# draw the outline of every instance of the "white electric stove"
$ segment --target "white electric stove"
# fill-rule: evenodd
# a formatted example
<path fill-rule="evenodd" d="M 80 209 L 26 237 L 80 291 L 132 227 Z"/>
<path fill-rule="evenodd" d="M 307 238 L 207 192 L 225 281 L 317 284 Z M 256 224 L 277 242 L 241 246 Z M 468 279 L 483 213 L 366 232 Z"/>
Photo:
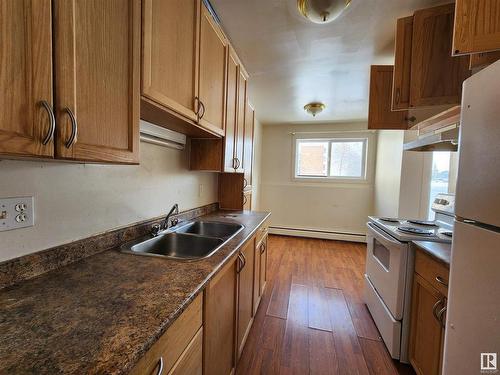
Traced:
<path fill-rule="evenodd" d="M 435 221 L 426 221 L 407 219 L 379 217 L 369 217 L 367 224 L 367 255 L 365 279 L 365 301 L 384 341 L 389 352 L 393 358 L 408 363 L 408 346 L 410 321 L 411 291 L 414 269 L 414 251 L 410 241 L 429 241 L 451 243 L 453 234 L 454 210 L 455 196 L 448 194 L 439 194 L 432 205 L 432 209 L 435 213 Z"/>

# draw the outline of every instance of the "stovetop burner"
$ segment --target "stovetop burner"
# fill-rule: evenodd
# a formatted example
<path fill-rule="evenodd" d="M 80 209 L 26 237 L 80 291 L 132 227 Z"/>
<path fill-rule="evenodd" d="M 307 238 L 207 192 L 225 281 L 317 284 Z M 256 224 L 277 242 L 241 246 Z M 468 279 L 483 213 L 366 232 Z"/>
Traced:
<path fill-rule="evenodd" d="M 426 236 L 430 236 L 434 235 L 434 232 L 429 230 L 426 230 L 418 228 L 406 226 L 401 226 L 397 228 L 397 229 L 402 232 L 419 235 Z"/>
<path fill-rule="evenodd" d="M 419 225 L 432 227 L 436 227 L 438 226 L 434 221 L 416 220 L 407 220 L 408 223 Z"/>
<path fill-rule="evenodd" d="M 380 220 L 393 223 L 399 223 L 399 219 L 395 218 L 385 217 L 381 217 Z"/>

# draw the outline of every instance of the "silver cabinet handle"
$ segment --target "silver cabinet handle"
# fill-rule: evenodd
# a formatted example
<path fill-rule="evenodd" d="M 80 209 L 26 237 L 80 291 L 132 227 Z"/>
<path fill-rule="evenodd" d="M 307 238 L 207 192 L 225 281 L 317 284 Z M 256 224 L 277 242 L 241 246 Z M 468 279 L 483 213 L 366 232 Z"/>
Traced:
<path fill-rule="evenodd" d="M 235 165 L 234 169 L 238 169 L 240 167 L 241 163 L 239 159 L 237 158 L 235 158 L 236 163 L 236 167 Z"/>
<path fill-rule="evenodd" d="M 242 193 L 243 195 L 243 204 L 244 206 L 247 202 L 247 198 L 244 192 Z"/>
<path fill-rule="evenodd" d="M 244 263 L 243 259 L 241 255 L 241 253 L 239 253 L 237 257 L 238 257 L 238 262 L 237 273 L 240 273 L 244 266 L 244 264 L 242 263 Z"/>
<path fill-rule="evenodd" d="M 72 129 L 70 137 L 66 142 L 65 145 L 66 148 L 70 148 L 76 141 L 76 139 L 78 131 L 78 126 L 77 121 L 73 113 L 70 108 L 66 107 L 65 110 L 69 116 L 71 121 Z"/>
<path fill-rule="evenodd" d="M 445 329 L 445 321 L 444 316 L 447 309 L 447 306 L 444 306 L 437 314 L 437 318 L 440 323 L 443 329 L 444 327 Z"/>
<path fill-rule="evenodd" d="M 266 248 L 265 244 L 263 242 L 260 246 L 260 253 L 263 254 L 265 252 Z"/>
<path fill-rule="evenodd" d="M 434 305 L 432 311 L 432 313 L 434 317 L 438 322 L 440 321 L 438 316 L 437 313 L 438 308 L 441 306 L 444 301 L 443 298 L 440 298 Z"/>
<path fill-rule="evenodd" d="M 160 357 L 159 361 L 158 362 L 159 368 L 157 372 L 157 375 L 161 375 L 163 372 L 164 364 L 163 357 Z"/>
<path fill-rule="evenodd" d="M 245 256 L 242 252 L 241 254 L 243 262 L 242 270 L 246 265 L 247 261 Z"/>
<path fill-rule="evenodd" d="M 446 287 L 448 287 L 448 283 L 440 276 L 436 276 L 435 280 L 439 283 Z"/>
<path fill-rule="evenodd" d="M 49 117 L 49 130 L 42 141 L 42 144 L 45 145 L 49 143 L 53 138 L 55 130 L 55 116 L 52 108 L 47 101 L 43 100 L 38 103 L 46 110 Z"/>
<path fill-rule="evenodd" d="M 202 119 L 205 113 L 205 108 L 204 104 L 200 99 L 199 101 L 199 106 L 201 107 L 202 111 L 203 112 L 199 115 L 199 119 Z"/>
<path fill-rule="evenodd" d="M 248 185 L 248 182 L 246 178 L 244 178 L 244 187 L 243 185 L 244 190 Z"/>

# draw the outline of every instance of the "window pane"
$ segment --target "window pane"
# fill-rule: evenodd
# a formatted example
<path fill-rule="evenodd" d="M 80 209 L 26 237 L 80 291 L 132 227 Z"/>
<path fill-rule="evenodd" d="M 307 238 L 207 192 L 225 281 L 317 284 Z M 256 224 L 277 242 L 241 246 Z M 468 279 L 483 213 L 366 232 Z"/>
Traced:
<path fill-rule="evenodd" d="M 439 193 L 448 193 L 450 162 L 451 152 L 433 152 L 432 172 L 430 186 L 430 195 L 428 211 L 428 220 L 434 220 L 435 214 L 431 209 L 432 204 Z"/>
<path fill-rule="evenodd" d="M 327 176 L 328 145 L 328 142 L 316 141 L 301 141 L 298 143 L 297 174 L 299 176 Z"/>
<path fill-rule="evenodd" d="M 363 156 L 364 142 L 358 141 L 347 141 L 345 142 L 332 142 L 330 173 L 331 177 L 363 177 Z"/>

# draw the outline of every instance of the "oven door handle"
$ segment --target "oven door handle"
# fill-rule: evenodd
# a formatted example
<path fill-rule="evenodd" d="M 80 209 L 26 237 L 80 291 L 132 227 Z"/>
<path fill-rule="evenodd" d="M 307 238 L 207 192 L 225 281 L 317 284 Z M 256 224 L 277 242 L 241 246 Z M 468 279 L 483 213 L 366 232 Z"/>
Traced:
<path fill-rule="evenodd" d="M 404 244 L 392 238 L 385 235 L 383 231 L 378 229 L 375 225 L 369 222 L 368 221 L 367 225 L 369 229 L 370 230 L 374 232 L 374 234 L 375 234 L 380 237 L 384 240 L 394 245 L 401 247 Z"/>

